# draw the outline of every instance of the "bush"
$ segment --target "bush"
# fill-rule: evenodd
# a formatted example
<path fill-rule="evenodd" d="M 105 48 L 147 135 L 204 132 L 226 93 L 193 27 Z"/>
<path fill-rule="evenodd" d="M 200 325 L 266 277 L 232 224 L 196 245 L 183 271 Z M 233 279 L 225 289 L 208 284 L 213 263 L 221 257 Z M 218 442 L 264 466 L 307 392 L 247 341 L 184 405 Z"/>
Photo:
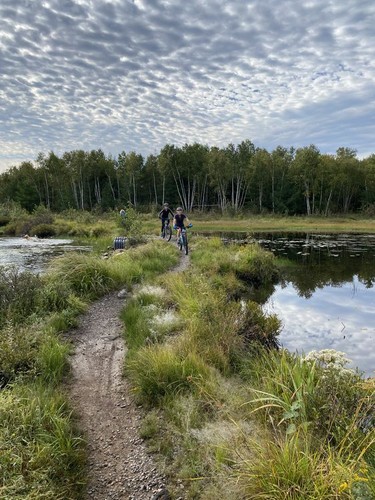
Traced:
<path fill-rule="evenodd" d="M 5 226 L 11 221 L 10 217 L 5 216 L 1 216 L 0 214 L 0 227 Z"/>
<path fill-rule="evenodd" d="M 278 270 L 276 264 L 276 258 L 272 253 L 264 250 L 257 244 L 244 246 L 238 254 L 238 259 L 235 268 L 235 270 L 239 278 L 256 286 L 258 286 L 274 282 L 278 276 Z"/>
<path fill-rule="evenodd" d="M 36 236 L 41 238 L 45 238 L 55 236 L 56 232 L 54 226 L 53 226 L 49 224 L 39 224 L 32 228 L 32 234 Z"/>
<path fill-rule="evenodd" d="M 235 481 L 242 486 L 242 493 L 241 498 L 259 498 L 300 500 L 345 499 L 349 500 L 353 498 L 347 486 L 358 480 L 359 464 L 355 466 L 349 462 L 345 463 L 329 449 L 317 451 L 313 440 L 301 432 L 291 436 L 271 438 L 266 442 L 261 442 L 249 440 L 248 449 L 252 451 L 236 463 Z"/>
<path fill-rule="evenodd" d="M 17 324 L 22 322 L 29 316 L 37 311 L 39 303 L 39 296 L 42 286 L 41 278 L 27 271 L 20 271 L 15 267 L 5 268 L 0 266 L 0 328 L 6 321 L 13 324 Z"/>

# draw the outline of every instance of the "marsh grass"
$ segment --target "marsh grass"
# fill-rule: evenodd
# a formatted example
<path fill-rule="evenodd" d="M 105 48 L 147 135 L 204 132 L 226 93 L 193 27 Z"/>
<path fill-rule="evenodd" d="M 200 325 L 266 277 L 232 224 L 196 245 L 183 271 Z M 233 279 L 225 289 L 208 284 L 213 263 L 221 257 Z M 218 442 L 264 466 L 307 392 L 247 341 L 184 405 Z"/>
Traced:
<path fill-rule="evenodd" d="M 70 347 L 59 334 L 76 325 L 78 315 L 84 311 L 90 301 L 110 291 L 122 287 L 130 289 L 146 277 L 150 279 L 177 261 L 177 249 L 159 243 L 133 249 L 105 260 L 96 255 L 72 254 L 57 259 L 46 274 L 41 278 L 16 272 L 0 274 L 0 288 L 7 293 L 1 295 L 0 304 L 1 325 L 0 332 L 0 385 L 4 388 L 0 392 L 0 466 L 4 477 L 0 481 L 0 498 L 24 498 L 69 499 L 82 498 L 84 446 L 74 429 L 74 421 L 63 397 L 58 394 L 59 385 L 67 372 Z M 192 360 L 185 363 L 180 378 L 187 385 L 186 377 L 199 365 Z M 143 304 L 147 299 L 145 294 L 140 300 Z"/>
<path fill-rule="evenodd" d="M 51 499 L 78 498 L 82 487 L 81 479 L 84 463 L 83 442 L 72 430 L 70 412 L 63 398 L 54 392 L 41 386 L 23 386 L 15 385 L 12 389 L 0 392 L 0 437 L 2 481 L 0 483 L 0 497 L 5 499 L 16 498 L 42 498 Z"/>
<path fill-rule="evenodd" d="M 38 306 L 39 293 L 42 287 L 42 283 L 39 277 L 27 271 L 22 272 L 14 266 L 7 268 L 0 266 L 0 327 L 6 323 L 17 324 L 23 323 L 27 317 L 36 311 Z"/>
<path fill-rule="evenodd" d="M 348 491 L 340 491 L 340 487 L 348 478 L 349 469 L 338 462 L 337 458 L 332 456 L 329 449 L 325 452 L 315 450 L 309 439 L 297 433 L 291 436 L 279 436 L 273 439 L 260 441 L 249 439 L 248 445 L 249 449 L 249 458 L 242 457 L 242 461 L 238 461 L 235 475 L 242 487 L 242 493 L 241 498 L 260 498 L 300 500 L 309 499 L 314 500 L 351 498 Z"/>
<path fill-rule="evenodd" d="M 202 380 L 202 384 L 206 381 L 210 381 L 210 369 L 197 355 L 193 353 L 183 356 L 171 346 L 167 346 L 155 345 L 156 346 L 143 347 L 127 362 L 126 371 L 129 375 L 134 385 L 136 393 L 142 401 L 151 404 L 160 403 L 164 397 L 174 395 L 183 392 L 195 391 L 197 386 L 193 383 L 194 379 Z"/>
<path fill-rule="evenodd" d="M 223 241 L 217 237 L 210 239 L 198 239 L 194 253 L 192 257 L 194 264 L 205 274 L 213 277 L 217 275 L 226 275 L 229 273 L 233 273 L 243 281 L 249 282 L 254 286 L 259 286 L 260 283 L 265 284 L 270 282 L 274 282 L 278 275 L 278 270 L 275 257 L 272 253 L 264 250 L 256 243 L 250 244 L 243 246 L 235 244 L 225 245 Z M 215 259 L 211 259 L 214 252 Z"/>
<path fill-rule="evenodd" d="M 69 368 L 68 359 L 68 355 L 71 351 L 71 347 L 57 338 L 56 336 L 51 334 L 46 337 L 43 342 L 38 351 L 37 360 L 37 364 L 39 372 L 43 381 L 56 386 L 63 381 L 63 376 L 67 373 Z"/>
<path fill-rule="evenodd" d="M 34 330 L 29 327 L 13 326 L 9 324 L 0 330 L 0 387 L 4 386 L 18 376 L 30 373 L 35 375 L 36 365 L 36 357 L 41 344 L 41 340 L 39 332 Z"/>
<path fill-rule="evenodd" d="M 218 240 L 202 244 L 198 239 L 191 257 L 194 266 L 185 272 L 165 276 L 159 282 L 165 290 L 163 296 L 143 295 L 137 303 L 130 302 L 129 316 L 135 315 L 134 330 L 142 334 L 126 369 L 142 402 L 149 408 L 153 406 L 159 410 L 144 438 L 150 439 L 152 449 L 163 455 L 168 473 L 177 482 L 171 481 L 175 496 L 179 495 L 178 480 L 183 482 L 185 498 L 199 498 L 213 500 L 219 497 L 234 499 L 260 498 L 301 500 L 307 498 L 319 500 L 334 498 L 370 499 L 374 482 L 373 466 L 374 446 L 371 412 L 374 406 L 372 389 L 361 387 L 359 374 L 325 369 L 317 362 L 307 360 L 276 348 L 280 322 L 276 317 L 266 316 L 257 304 L 239 299 L 221 284 L 232 282 L 237 286 L 241 279 L 249 279 L 256 283 L 257 277 L 248 272 L 253 258 L 265 280 L 273 279 L 273 257 L 262 267 L 256 259 L 262 258 L 259 247 L 243 253 L 236 248 L 224 248 Z M 180 319 L 179 334 L 173 333 L 158 337 L 154 344 L 145 347 L 155 327 L 155 320 L 165 308 L 172 308 Z"/>

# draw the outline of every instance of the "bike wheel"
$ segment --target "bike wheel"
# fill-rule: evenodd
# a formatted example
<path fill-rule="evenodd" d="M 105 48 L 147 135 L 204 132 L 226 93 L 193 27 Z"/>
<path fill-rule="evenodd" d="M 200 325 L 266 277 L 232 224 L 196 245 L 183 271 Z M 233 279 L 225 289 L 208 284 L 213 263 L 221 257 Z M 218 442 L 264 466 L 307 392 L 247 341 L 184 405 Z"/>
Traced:
<path fill-rule="evenodd" d="M 183 242 L 181 234 L 178 238 L 178 240 L 177 244 L 180 251 L 182 251 L 183 246 Z"/>
<path fill-rule="evenodd" d="M 165 227 L 163 227 L 162 234 L 162 238 L 165 239 L 166 237 L 166 231 Z"/>
<path fill-rule="evenodd" d="M 165 237 L 167 241 L 170 241 L 172 236 L 172 228 L 169 226 L 168 226 L 165 231 Z"/>
<path fill-rule="evenodd" d="M 184 249 L 185 255 L 188 255 L 188 242 L 187 235 L 185 234 L 182 235 Z"/>

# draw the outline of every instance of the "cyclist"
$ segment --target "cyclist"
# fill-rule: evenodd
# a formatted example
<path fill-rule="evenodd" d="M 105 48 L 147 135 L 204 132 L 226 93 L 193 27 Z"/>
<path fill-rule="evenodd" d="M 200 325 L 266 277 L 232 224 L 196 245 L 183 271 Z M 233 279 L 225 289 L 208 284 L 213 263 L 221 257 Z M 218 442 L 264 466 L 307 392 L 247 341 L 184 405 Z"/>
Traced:
<path fill-rule="evenodd" d="M 181 231 L 181 230 L 185 228 L 185 221 L 188 225 L 188 228 L 192 226 L 188 218 L 183 212 L 183 211 L 182 207 L 178 207 L 176 210 L 176 214 L 174 215 L 173 224 L 173 228 L 178 231 L 177 232 L 177 241 L 178 241 Z"/>
<path fill-rule="evenodd" d="M 173 220 L 174 215 L 172 210 L 169 208 L 169 204 L 168 203 L 164 203 L 163 205 L 163 209 L 159 212 L 158 216 L 161 220 L 161 236 L 163 236 L 163 232 L 165 221 L 166 223 L 167 220 L 169 225 L 170 215 Z"/>

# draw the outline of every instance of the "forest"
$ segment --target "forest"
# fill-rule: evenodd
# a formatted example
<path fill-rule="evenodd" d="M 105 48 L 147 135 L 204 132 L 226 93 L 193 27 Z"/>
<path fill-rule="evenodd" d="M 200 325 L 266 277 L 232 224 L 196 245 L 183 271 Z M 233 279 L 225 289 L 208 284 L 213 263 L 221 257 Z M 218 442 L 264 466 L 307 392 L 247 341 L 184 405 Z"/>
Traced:
<path fill-rule="evenodd" d="M 0 175 L 0 204 L 12 200 L 31 212 L 36 206 L 44 206 L 56 213 L 68 209 L 108 211 L 130 205 L 139 210 L 149 210 L 167 201 L 171 206 L 182 205 L 188 212 L 213 210 L 223 213 L 235 214 L 243 212 L 291 215 L 320 215 L 327 216 L 337 214 L 362 213 L 372 216 L 375 212 L 375 154 L 359 160 L 356 150 L 344 147 L 338 148 L 335 155 L 324 154 L 314 145 L 294 149 L 279 146 L 270 152 L 265 149 L 256 147 L 249 139 L 237 145 L 231 144 L 223 148 L 213 147 L 197 143 L 186 144 L 182 147 L 166 144 L 157 155 L 152 154 L 145 158 L 136 152 L 122 152 L 116 157 L 104 153 L 101 149 L 89 151 L 77 150 L 66 152 L 60 156 L 51 151 L 47 154 L 39 153 L 34 163 L 28 161 L 12 167 Z"/>

